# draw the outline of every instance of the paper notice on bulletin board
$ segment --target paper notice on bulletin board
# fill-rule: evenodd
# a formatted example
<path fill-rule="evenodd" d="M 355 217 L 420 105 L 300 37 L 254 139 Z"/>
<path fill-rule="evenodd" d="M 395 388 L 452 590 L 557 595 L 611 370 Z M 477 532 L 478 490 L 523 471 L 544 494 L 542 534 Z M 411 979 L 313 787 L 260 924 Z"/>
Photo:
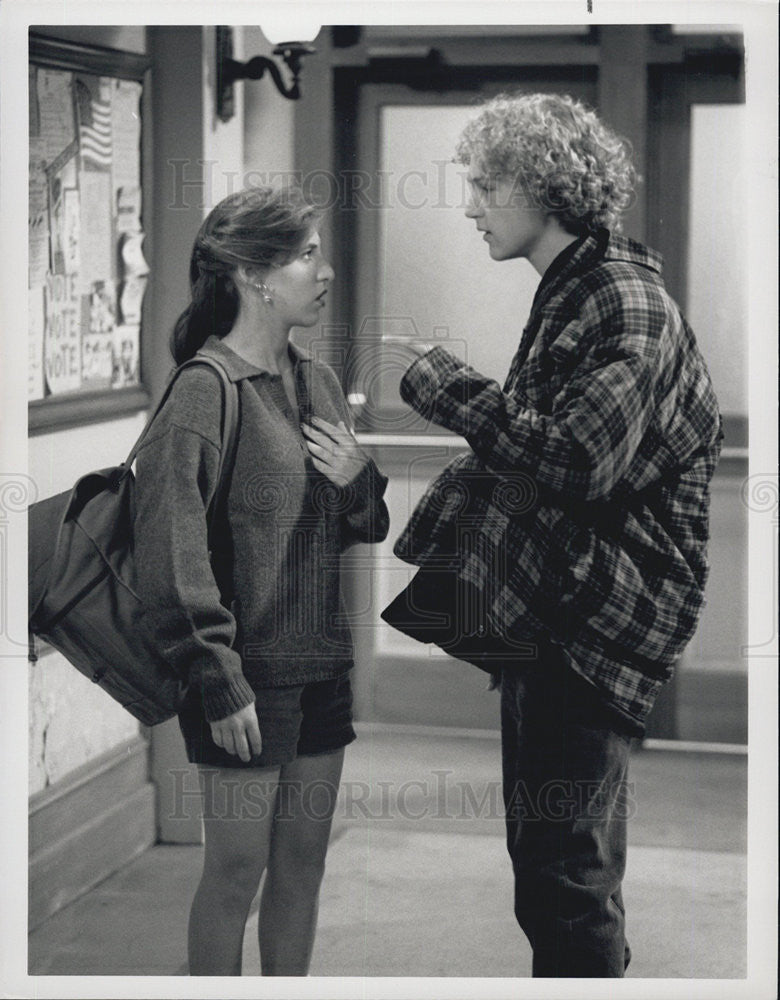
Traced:
<path fill-rule="evenodd" d="M 117 233 L 138 233 L 141 228 L 141 191 L 139 186 L 130 187 L 124 186 L 117 190 Z"/>
<path fill-rule="evenodd" d="M 140 328 L 136 325 L 123 325 L 115 327 L 114 336 L 114 359 L 113 388 L 119 388 L 136 383 L 139 378 L 139 352 Z"/>
<path fill-rule="evenodd" d="M 80 224 L 79 191 L 75 189 L 65 189 L 63 199 L 63 218 L 62 229 L 64 268 L 66 274 L 78 274 L 80 270 Z"/>
<path fill-rule="evenodd" d="M 82 388 L 110 387 L 113 373 L 113 351 L 114 331 L 116 324 L 116 292 L 114 282 L 93 282 L 88 298 L 88 326 L 82 337 Z"/>
<path fill-rule="evenodd" d="M 38 117 L 40 133 L 46 140 L 46 159 L 50 164 L 75 140 L 75 118 L 72 88 L 72 73 L 39 68 L 37 74 Z"/>
<path fill-rule="evenodd" d="M 141 323 L 142 307 L 147 281 L 146 276 L 130 276 L 122 284 L 119 303 L 122 322 L 133 326 Z"/>
<path fill-rule="evenodd" d="M 55 165 L 47 170 L 51 270 L 58 274 L 66 273 L 66 251 L 69 256 L 69 262 L 72 274 L 74 249 L 73 238 L 79 235 L 74 230 L 74 221 L 73 212 L 78 203 L 77 181 L 75 159 L 61 156 Z M 68 240 L 67 227 L 70 231 L 70 247 L 66 246 Z M 69 218 L 66 220 L 66 210 L 69 204 Z"/>
<path fill-rule="evenodd" d="M 143 254 L 143 246 L 144 234 L 140 233 L 125 234 L 121 246 L 121 257 L 125 273 L 129 275 L 144 275 L 148 273 L 149 268 Z"/>
<path fill-rule="evenodd" d="M 110 388 L 112 384 L 113 364 L 113 330 L 107 333 L 97 334 L 88 333 L 84 335 L 82 346 L 82 389 L 89 389 Z"/>
<path fill-rule="evenodd" d="M 79 389 L 81 384 L 81 299 L 75 275 L 63 275 L 47 274 L 45 289 L 45 317 L 43 355 L 45 380 L 50 393 L 55 394 Z"/>
<path fill-rule="evenodd" d="M 114 192 L 124 188 L 136 188 L 140 190 L 140 139 L 141 131 L 140 108 L 141 84 L 134 81 L 114 80 L 111 104 L 111 121 L 113 136 L 114 157 L 112 167 Z"/>
<path fill-rule="evenodd" d="M 81 259 L 82 291 L 88 295 L 93 281 L 102 280 L 111 280 L 113 276 L 112 210 L 110 192 L 110 176 L 104 172 L 82 170 L 79 175 L 79 181 L 81 200 Z"/>

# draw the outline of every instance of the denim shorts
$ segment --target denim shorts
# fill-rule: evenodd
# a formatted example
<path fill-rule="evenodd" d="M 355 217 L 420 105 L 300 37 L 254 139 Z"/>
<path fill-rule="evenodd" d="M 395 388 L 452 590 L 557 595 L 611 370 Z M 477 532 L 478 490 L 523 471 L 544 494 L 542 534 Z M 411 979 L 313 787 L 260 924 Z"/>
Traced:
<path fill-rule="evenodd" d="M 188 760 L 192 763 L 231 768 L 253 768 L 272 767 L 290 763 L 299 756 L 311 756 L 332 752 L 349 744 L 356 738 L 352 723 L 352 694 L 349 671 L 335 678 L 298 685 L 256 689 L 256 708 L 262 741 L 262 752 L 246 762 L 215 744 L 211 736 L 211 728 L 204 714 L 199 693 L 190 688 L 179 714 L 179 724 L 184 737 Z"/>

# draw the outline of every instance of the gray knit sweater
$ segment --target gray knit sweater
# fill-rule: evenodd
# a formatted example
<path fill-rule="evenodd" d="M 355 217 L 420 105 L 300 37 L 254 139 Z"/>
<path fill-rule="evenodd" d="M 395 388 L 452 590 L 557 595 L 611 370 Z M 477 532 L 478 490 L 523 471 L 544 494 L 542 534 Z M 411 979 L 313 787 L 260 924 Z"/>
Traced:
<path fill-rule="evenodd" d="M 206 718 L 213 722 L 252 702 L 259 687 L 290 685 L 334 677 L 352 667 L 352 641 L 339 588 L 339 561 L 342 551 L 352 542 L 379 542 L 387 536 L 389 517 L 383 498 L 387 480 L 371 460 L 352 483 L 340 489 L 313 468 L 298 419 L 289 404 L 280 377 L 255 368 L 213 336 L 201 351 L 221 361 L 239 390 L 240 421 L 235 461 L 215 552 L 228 566 L 220 593 L 207 549 L 206 510 L 216 487 L 220 448 L 221 390 L 217 374 L 204 366 L 181 374 L 136 459 L 136 520 L 137 586 L 171 664 L 201 690 Z M 338 380 L 331 368 L 293 347 L 300 419 L 316 415 L 334 424 L 349 417 Z"/>

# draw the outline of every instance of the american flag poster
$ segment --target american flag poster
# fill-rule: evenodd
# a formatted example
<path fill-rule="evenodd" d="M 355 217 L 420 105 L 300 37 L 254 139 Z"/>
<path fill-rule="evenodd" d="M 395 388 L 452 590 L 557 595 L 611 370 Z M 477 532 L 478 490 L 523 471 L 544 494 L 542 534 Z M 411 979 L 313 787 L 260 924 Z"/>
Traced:
<path fill-rule="evenodd" d="M 79 150 L 83 166 L 88 166 L 98 169 L 110 170 L 112 162 L 112 152 L 111 90 L 109 81 L 104 78 L 81 76 L 75 79 L 77 109 L 79 129 Z"/>

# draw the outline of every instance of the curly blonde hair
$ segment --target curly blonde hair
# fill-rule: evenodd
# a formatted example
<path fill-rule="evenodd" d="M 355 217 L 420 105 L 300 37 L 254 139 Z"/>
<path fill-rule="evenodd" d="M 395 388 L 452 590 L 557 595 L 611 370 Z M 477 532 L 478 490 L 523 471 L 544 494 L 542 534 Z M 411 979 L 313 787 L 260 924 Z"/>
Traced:
<path fill-rule="evenodd" d="M 564 228 L 574 233 L 592 232 L 603 226 L 614 231 L 620 230 L 620 215 L 631 202 L 636 178 L 629 144 L 604 125 L 592 110 L 569 96 L 536 93 L 515 96 L 503 94 L 488 102 L 462 132 L 456 150 L 456 161 L 467 165 L 473 157 L 479 158 L 489 173 L 517 179 L 532 204 L 557 217 Z"/>

